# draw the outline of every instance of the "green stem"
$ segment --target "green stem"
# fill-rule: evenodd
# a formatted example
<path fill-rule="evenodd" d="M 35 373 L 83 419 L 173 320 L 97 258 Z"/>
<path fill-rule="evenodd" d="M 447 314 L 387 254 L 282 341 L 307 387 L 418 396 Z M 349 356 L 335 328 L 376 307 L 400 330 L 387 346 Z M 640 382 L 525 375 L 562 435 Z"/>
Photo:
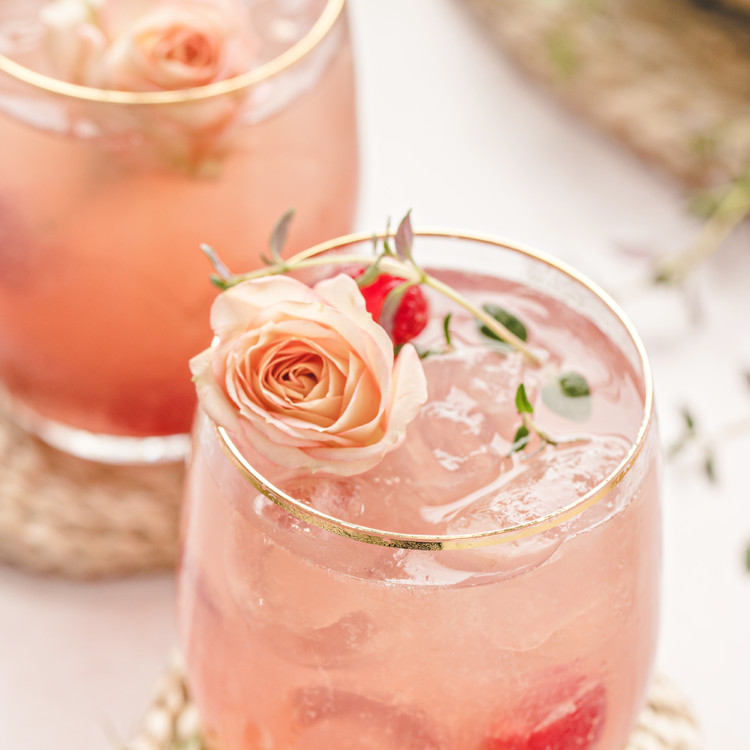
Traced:
<path fill-rule="evenodd" d="M 750 213 L 750 186 L 746 177 L 736 181 L 707 220 L 692 245 L 680 255 L 660 262 L 657 266 L 654 277 L 655 283 L 676 284 L 683 282 L 688 275 L 718 250 L 729 236 Z"/>
<path fill-rule="evenodd" d="M 431 276 L 424 274 L 422 280 L 425 285 L 440 293 L 468 311 L 502 340 L 521 352 L 532 364 L 537 365 L 541 364 L 539 359 L 524 342 L 493 317 L 480 308 L 475 306 L 464 297 L 449 286 Z"/>
<path fill-rule="evenodd" d="M 336 264 L 341 265 L 369 265 L 373 262 L 371 257 L 352 255 L 339 255 L 332 257 L 312 257 L 299 260 L 291 258 L 282 263 L 267 266 L 258 270 L 234 276 L 226 282 L 227 287 L 234 286 L 244 281 L 284 274 L 293 271 Z M 394 258 L 383 258 L 380 263 L 381 268 L 388 271 L 415 279 L 420 277 L 406 264 Z"/>
<path fill-rule="evenodd" d="M 534 365 L 540 365 L 540 360 L 527 345 L 493 317 L 474 305 L 459 293 L 444 283 L 424 272 L 412 263 L 403 261 L 395 257 L 385 256 L 380 259 L 379 267 L 385 272 L 431 288 L 465 309 L 502 340 L 519 351 Z M 334 256 L 306 257 L 293 256 L 282 263 L 267 266 L 249 273 L 233 276 L 225 282 L 227 288 L 245 281 L 279 275 L 293 271 L 335 264 L 340 265 L 372 265 L 372 258 L 355 255 L 336 255 Z"/>
<path fill-rule="evenodd" d="M 535 433 L 545 444 L 549 444 L 555 446 L 563 444 L 568 444 L 582 442 L 589 442 L 591 438 L 584 436 L 571 436 L 563 438 L 555 438 L 536 424 L 529 413 L 521 413 L 522 421 L 530 433 Z"/>

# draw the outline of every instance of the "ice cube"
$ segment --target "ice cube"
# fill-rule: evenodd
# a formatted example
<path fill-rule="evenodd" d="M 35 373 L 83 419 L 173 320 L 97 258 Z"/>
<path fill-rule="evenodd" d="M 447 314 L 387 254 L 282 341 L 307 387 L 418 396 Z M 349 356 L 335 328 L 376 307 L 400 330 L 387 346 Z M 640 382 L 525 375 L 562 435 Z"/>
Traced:
<path fill-rule="evenodd" d="M 336 570 L 340 556 L 326 544 L 356 544 L 362 547 L 371 547 L 338 537 L 322 529 L 295 518 L 266 498 L 259 498 L 255 503 L 265 512 L 264 521 L 275 520 L 278 524 L 268 532 L 249 534 L 244 524 L 236 527 L 225 552 L 225 572 L 233 600 L 239 609 L 244 626 L 276 653 L 291 662 L 320 667 L 332 667 L 365 657 L 372 651 L 375 626 L 366 611 L 366 602 L 351 594 L 350 578 Z"/>
<path fill-rule="evenodd" d="M 515 467 L 497 480 L 486 493 L 457 512 L 449 521 L 450 533 L 461 534 L 504 528 L 539 519 L 574 502 L 599 484 L 618 464 L 627 452 L 628 444 L 622 437 L 593 437 L 583 442 L 546 447 L 542 452 L 527 458 L 517 455 Z"/>
<path fill-rule="evenodd" d="M 384 507 L 388 507 L 396 514 L 410 508 L 409 530 L 415 533 L 440 532 L 427 528 L 420 516 L 419 508 L 450 503 L 495 480 L 505 466 L 509 447 L 519 423 L 514 400 L 515 389 L 521 377 L 523 365 L 520 356 L 490 350 L 468 348 L 457 354 L 426 360 L 424 364 L 429 384 L 429 401 L 408 428 L 405 443 L 362 479 L 373 487 L 368 491 Z"/>
<path fill-rule="evenodd" d="M 325 687 L 299 688 L 294 697 L 294 715 L 292 732 L 296 735 L 295 750 L 328 750 L 345 747 L 349 750 L 439 750 L 448 746 L 441 741 L 438 728 L 424 711 L 356 693 Z"/>

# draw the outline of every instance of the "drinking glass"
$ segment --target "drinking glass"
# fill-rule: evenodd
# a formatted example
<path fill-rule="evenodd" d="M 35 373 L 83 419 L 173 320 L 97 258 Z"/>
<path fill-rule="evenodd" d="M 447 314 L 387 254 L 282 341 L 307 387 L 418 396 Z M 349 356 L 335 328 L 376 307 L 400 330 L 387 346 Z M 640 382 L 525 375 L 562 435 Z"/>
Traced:
<path fill-rule="evenodd" d="M 201 242 L 220 247 L 225 264 L 244 269 L 259 266 L 275 221 L 291 207 L 297 211 L 287 246 L 291 252 L 351 229 L 357 191 L 357 148 L 352 54 L 344 0 L 262 0 L 248 4 L 261 49 L 258 65 L 236 77 L 192 89 L 137 92 L 90 88 L 61 81 L 39 72 L 36 15 L 41 3 L 4 1 L 0 10 L 0 178 L 0 377 L 13 419 L 55 446 L 83 457 L 123 463 L 179 458 L 188 447 L 195 397 L 187 365 L 189 357 L 209 341 L 208 310 L 216 291 L 209 281 L 210 266 L 200 250 Z"/>
<path fill-rule="evenodd" d="M 528 344 L 545 355 L 537 367 L 494 344 L 476 345 L 476 324 L 443 299 L 430 298 L 432 317 L 423 341 L 438 351 L 446 312 L 455 346 L 424 358 L 430 399 L 407 429 L 405 442 L 371 471 L 351 477 L 293 472 L 271 465 L 237 437 L 202 414 L 197 422 L 186 496 L 178 602 L 180 630 L 190 689 L 200 711 L 207 745 L 225 750 L 361 748 L 391 750 L 619 750 L 624 747 L 647 694 L 657 635 L 660 555 L 659 454 L 649 365 L 640 339 L 612 300 L 588 280 L 550 257 L 484 236 L 439 231 L 415 233 L 414 251 L 422 266 L 478 303 L 488 300 L 512 312 L 528 329 Z M 521 381 L 535 404 L 534 419 L 555 435 L 573 434 L 572 442 L 512 453 L 520 416 L 514 397 Z M 566 417 L 555 411 L 548 374 L 561 366 L 585 373 L 589 392 Z M 364 253 L 372 238 L 359 234 L 321 245 L 310 252 Z"/>

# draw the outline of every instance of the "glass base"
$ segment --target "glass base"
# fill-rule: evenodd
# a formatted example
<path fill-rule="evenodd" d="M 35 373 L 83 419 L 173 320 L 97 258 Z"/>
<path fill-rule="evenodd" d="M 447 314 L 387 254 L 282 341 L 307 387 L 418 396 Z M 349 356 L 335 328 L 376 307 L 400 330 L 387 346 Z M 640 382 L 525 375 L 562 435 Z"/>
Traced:
<path fill-rule="evenodd" d="M 122 436 L 94 433 L 45 418 L 14 400 L 2 405 L 7 409 L 9 418 L 25 431 L 36 436 L 52 447 L 68 454 L 88 460 L 117 465 L 132 465 L 177 462 L 185 459 L 190 449 L 190 434 L 139 437 L 131 436 Z"/>

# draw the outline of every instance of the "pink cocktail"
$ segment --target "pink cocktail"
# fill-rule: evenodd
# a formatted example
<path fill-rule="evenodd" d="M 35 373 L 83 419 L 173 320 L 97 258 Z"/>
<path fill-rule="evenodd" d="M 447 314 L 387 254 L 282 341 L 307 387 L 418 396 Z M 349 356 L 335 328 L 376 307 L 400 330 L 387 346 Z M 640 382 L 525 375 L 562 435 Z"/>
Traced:
<path fill-rule="evenodd" d="M 476 305 L 495 305 L 522 322 L 537 363 L 487 338 L 472 317 L 445 298 L 428 292 L 432 320 L 415 342 L 424 352 L 429 399 L 407 430 L 406 441 L 374 468 L 355 476 L 311 475 L 280 468 L 254 453 L 252 446 L 203 417 L 197 423 L 187 495 L 179 585 L 179 619 L 191 691 L 200 709 L 207 745 L 225 750 L 285 749 L 480 750 L 622 750 L 646 696 L 657 634 L 660 528 L 657 439 L 649 367 L 639 340 L 613 304 L 586 280 L 550 259 L 483 238 L 427 232 L 414 239 L 420 264 Z M 533 408 L 534 422 L 559 441 L 543 447 L 534 434 L 526 447 L 517 443 L 521 418 L 516 396 L 522 382 Z M 347 254 L 364 251 L 365 237 L 340 243 Z M 451 346 L 445 346 L 443 323 L 448 312 Z"/>
<path fill-rule="evenodd" d="M 19 47 L 15 59 L 0 57 L 0 223 L 0 382 L 13 398 L 13 411 L 25 425 L 64 449 L 93 457 L 123 461 L 179 454 L 190 427 L 195 399 L 187 359 L 209 341 L 208 310 L 216 291 L 208 280 L 200 243 L 217 246 L 229 267 L 257 268 L 276 219 L 292 206 L 297 212 L 288 247 L 296 250 L 350 229 L 357 192 L 357 150 L 352 55 L 343 0 L 312 0 L 302 4 L 259 2 L 251 6 L 258 65 L 242 75 L 191 91 L 111 91 L 72 85 L 38 73 L 29 23 L 40 3 L 25 3 L 20 17 L 0 18 L 0 31 Z M 127 438 L 166 437 L 144 449 Z M 86 440 L 86 432 L 125 440 Z"/>

